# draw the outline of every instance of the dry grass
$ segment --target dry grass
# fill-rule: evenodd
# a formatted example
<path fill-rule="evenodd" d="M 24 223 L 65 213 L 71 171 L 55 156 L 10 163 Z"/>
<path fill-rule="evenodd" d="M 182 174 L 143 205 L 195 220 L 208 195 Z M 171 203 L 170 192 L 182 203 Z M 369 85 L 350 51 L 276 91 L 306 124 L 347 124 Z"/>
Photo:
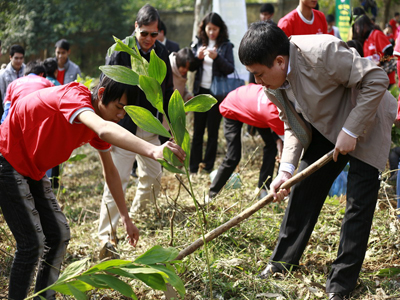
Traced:
<path fill-rule="evenodd" d="M 209 243 L 213 293 L 214 299 L 325 299 L 324 286 L 330 266 L 336 255 L 339 237 L 340 224 L 344 211 L 344 199 L 331 198 L 327 200 L 309 243 L 301 260 L 301 269 L 284 277 L 276 277 L 269 280 L 260 280 L 257 276 L 266 264 L 274 248 L 286 203 L 269 205 L 255 214 L 250 218 L 213 241 Z M 70 222 L 72 233 L 72 237 L 64 265 L 85 257 L 90 257 L 92 262 L 96 264 L 98 253 L 97 222 L 103 186 L 101 167 L 96 153 L 88 145 L 75 152 L 88 154 L 84 160 L 65 165 L 62 181 L 63 189 L 60 194 L 59 200 Z M 141 232 L 140 242 L 134 250 L 124 240 L 123 228 L 119 226 L 118 235 L 121 239 L 118 249 L 123 259 L 133 259 L 154 245 L 160 245 L 166 247 L 170 244 L 181 250 L 200 236 L 200 229 L 191 198 L 172 174 L 164 172 L 162 183 L 162 195 L 147 213 L 135 217 L 135 221 Z M 399 226 L 393 207 L 394 199 L 393 188 L 385 184 L 381 191 L 369 243 L 369 247 L 357 287 L 351 299 L 400 299 L 400 275 L 386 276 L 377 276 L 378 271 L 387 268 L 400 268 L 399 247 L 400 247 Z M 262 149 L 254 150 L 263 141 L 247 137 L 244 141 L 244 155 L 239 169 L 243 183 L 242 189 L 224 190 L 211 206 L 206 207 L 204 213 L 206 217 L 208 231 L 227 221 L 258 199 L 254 192 L 257 184 L 258 172 L 261 161 Z M 209 299 L 209 281 L 204 250 L 200 249 L 184 259 L 179 273 L 185 284 L 187 292 L 185 299 Z M 15 248 L 13 237 L 0 214 L 0 299 L 6 295 L 7 287 L 7 278 Z M 163 299 L 163 293 L 154 291 L 143 285 L 133 281 L 139 299 Z M 207 175 L 200 175 L 194 179 L 194 188 L 201 203 L 210 181 Z M 117 292 L 103 290 L 90 293 L 90 299 L 123 299 Z M 135 183 L 133 177 L 127 193 L 127 203 L 131 202 L 135 192 Z M 221 143 L 216 167 L 221 162 L 225 145 Z M 170 217 L 175 214 L 172 229 L 170 225 Z"/>

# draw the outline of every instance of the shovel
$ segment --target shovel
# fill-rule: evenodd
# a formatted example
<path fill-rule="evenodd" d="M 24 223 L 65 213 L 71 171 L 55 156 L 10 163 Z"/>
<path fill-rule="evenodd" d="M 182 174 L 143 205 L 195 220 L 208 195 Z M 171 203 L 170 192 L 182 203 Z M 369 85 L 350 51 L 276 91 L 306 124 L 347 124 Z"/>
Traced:
<path fill-rule="evenodd" d="M 227 222 L 223 224 L 211 231 L 205 235 L 205 241 L 208 242 L 214 239 L 231 228 L 237 225 L 244 220 L 248 218 L 256 212 L 265 206 L 273 201 L 273 194 L 271 193 L 266 196 Z M 334 150 L 332 150 L 309 166 L 301 172 L 297 174 L 285 182 L 281 185 L 281 189 L 288 189 L 297 183 L 301 181 L 325 165 L 332 160 Z M 199 238 L 194 242 L 179 253 L 176 260 L 180 260 L 187 256 L 191 254 L 199 248 L 205 244 L 203 238 Z M 172 299 L 177 294 L 173 295 L 174 290 L 170 286 L 166 294 L 166 299 Z"/>

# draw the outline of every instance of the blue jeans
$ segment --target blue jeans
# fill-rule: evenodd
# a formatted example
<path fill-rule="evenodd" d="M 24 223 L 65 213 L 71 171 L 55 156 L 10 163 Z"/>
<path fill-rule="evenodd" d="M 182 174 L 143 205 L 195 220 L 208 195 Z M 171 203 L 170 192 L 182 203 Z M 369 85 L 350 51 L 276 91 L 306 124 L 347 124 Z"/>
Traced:
<path fill-rule="evenodd" d="M 39 262 L 36 280 L 35 292 L 39 291 L 55 282 L 58 278 L 60 269 L 70 237 L 70 231 L 68 223 L 54 195 L 47 175 L 38 181 L 33 180 L 18 173 L 0 153 L 0 206 L 5 219 L 16 241 L 16 250 L 10 273 L 9 294 L 9 299 L 21 300 L 26 297 L 33 279 L 36 266 Z M 55 299 L 55 291 L 47 291 L 40 295 L 48 299 Z"/>

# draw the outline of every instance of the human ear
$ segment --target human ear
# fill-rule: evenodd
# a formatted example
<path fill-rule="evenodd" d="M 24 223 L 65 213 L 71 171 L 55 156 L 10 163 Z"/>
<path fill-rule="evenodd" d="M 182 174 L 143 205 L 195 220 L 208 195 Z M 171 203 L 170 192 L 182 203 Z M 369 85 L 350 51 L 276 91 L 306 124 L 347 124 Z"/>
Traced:
<path fill-rule="evenodd" d="M 103 97 L 103 96 L 105 89 L 104 87 L 100 87 L 98 90 L 97 96 L 98 94 L 98 100 L 101 101 L 102 101 Z"/>
<path fill-rule="evenodd" d="M 276 58 L 276 59 L 278 66 L 282 68 L 283 70 L 285 67 L 285 60 L 283 56 L 282 55 L 278 55 Z"/>

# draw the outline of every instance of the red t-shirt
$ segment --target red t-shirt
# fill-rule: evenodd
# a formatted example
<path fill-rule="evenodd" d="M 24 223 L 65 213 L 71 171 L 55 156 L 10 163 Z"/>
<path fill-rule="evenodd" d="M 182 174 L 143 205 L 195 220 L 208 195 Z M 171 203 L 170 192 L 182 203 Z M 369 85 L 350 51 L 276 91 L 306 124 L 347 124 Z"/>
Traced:
<path fill-rule="evenodd" d="M 297 9 L 295 9 L 289 13 L 279 20 L 278 25 L 286 34 L 289 38 L 292 35 L 320 34 L 327 34 L 327 22 L 324 13 L 313 9 L 313 20 L 309 21 L 303 17 Z"/>
<path fill-rule="evenodd" d="M 364 53 L 364 57 L 366 57 L 370 56 L 374 54 L 378 54 L 381 58 L 382 57 L 385 50 L 392 45 L 385 34 L 379 30 L 373 30 L 370 34 L 366 41 L 364 42 L 363 49 Z M 390 85 L 395 83 L 395 72 L 393 72 L 389 74 L 388 75 L 390 81 Z"/>
<path fill-rule="evenodd" d="M 57 80 L 60 84 L 64 84 L 65 70 L 66 69 L 61 69 L 63 70 L 58 69 Z"/>
<path fill-rule="evenodd" d="M 99 150 L 109 150 L 111 145 L 101 140 L 93 131 L 83 124 L 76 121 L 77 115 L 86 110 L 94 111 L 91 101 L 91 92 L 82 84 L 73 82 L 69 84 L 43 89 L 32 93 L 14 103 L 10 110 L 9 116 L 0 127 L 0 151 L 8 162 L 12 165 L 17 172 L 38 181 L 44 176 L 46 171 L 68 159 L 73 150 L 89 142 L 94 147 Z"/>
<path fill-rule="evenodd" d="M 394 35 L 396 39 L 397 35 L 397 23 L 395 19 L 394 18 L 390 20 L 389 23 L 389 24 L 392 28 L 393 35 Z"/>
<path fill-rule="evenodd" d="M 45 78 L 34 74 L 29 74 L 29 75 L 17 79 L 13 81 L 8 85 L 6 95 L 4 99 L 4 104 L 9 103 L 13 105 L 16 100 L 25 96 L 35 91 L 45 88 L 54 86 L 55 85 Z"/>
<path fill-rule="evenodd" d="M 277 108 L 266 96 L 261 85 L 254 84 L 250 84 L 238 88 L 228 94 L 219 107 L 221 114 L 226 118 L 239 121 L 259 128 L 271 128 L 277 135 L 284 135 L 284 123 L 279 118 L 279 113 Z"/>
<path fill-rule="evenodd" d="M 399 34 L 396 39 L 393 55 L 397 57 L 398 58 L 397 65 L 397 74 L 400 74 L 400 43 L 400 34 Z M 399 79 L 398 85 L 400 88 L 400 81 Z"/>

